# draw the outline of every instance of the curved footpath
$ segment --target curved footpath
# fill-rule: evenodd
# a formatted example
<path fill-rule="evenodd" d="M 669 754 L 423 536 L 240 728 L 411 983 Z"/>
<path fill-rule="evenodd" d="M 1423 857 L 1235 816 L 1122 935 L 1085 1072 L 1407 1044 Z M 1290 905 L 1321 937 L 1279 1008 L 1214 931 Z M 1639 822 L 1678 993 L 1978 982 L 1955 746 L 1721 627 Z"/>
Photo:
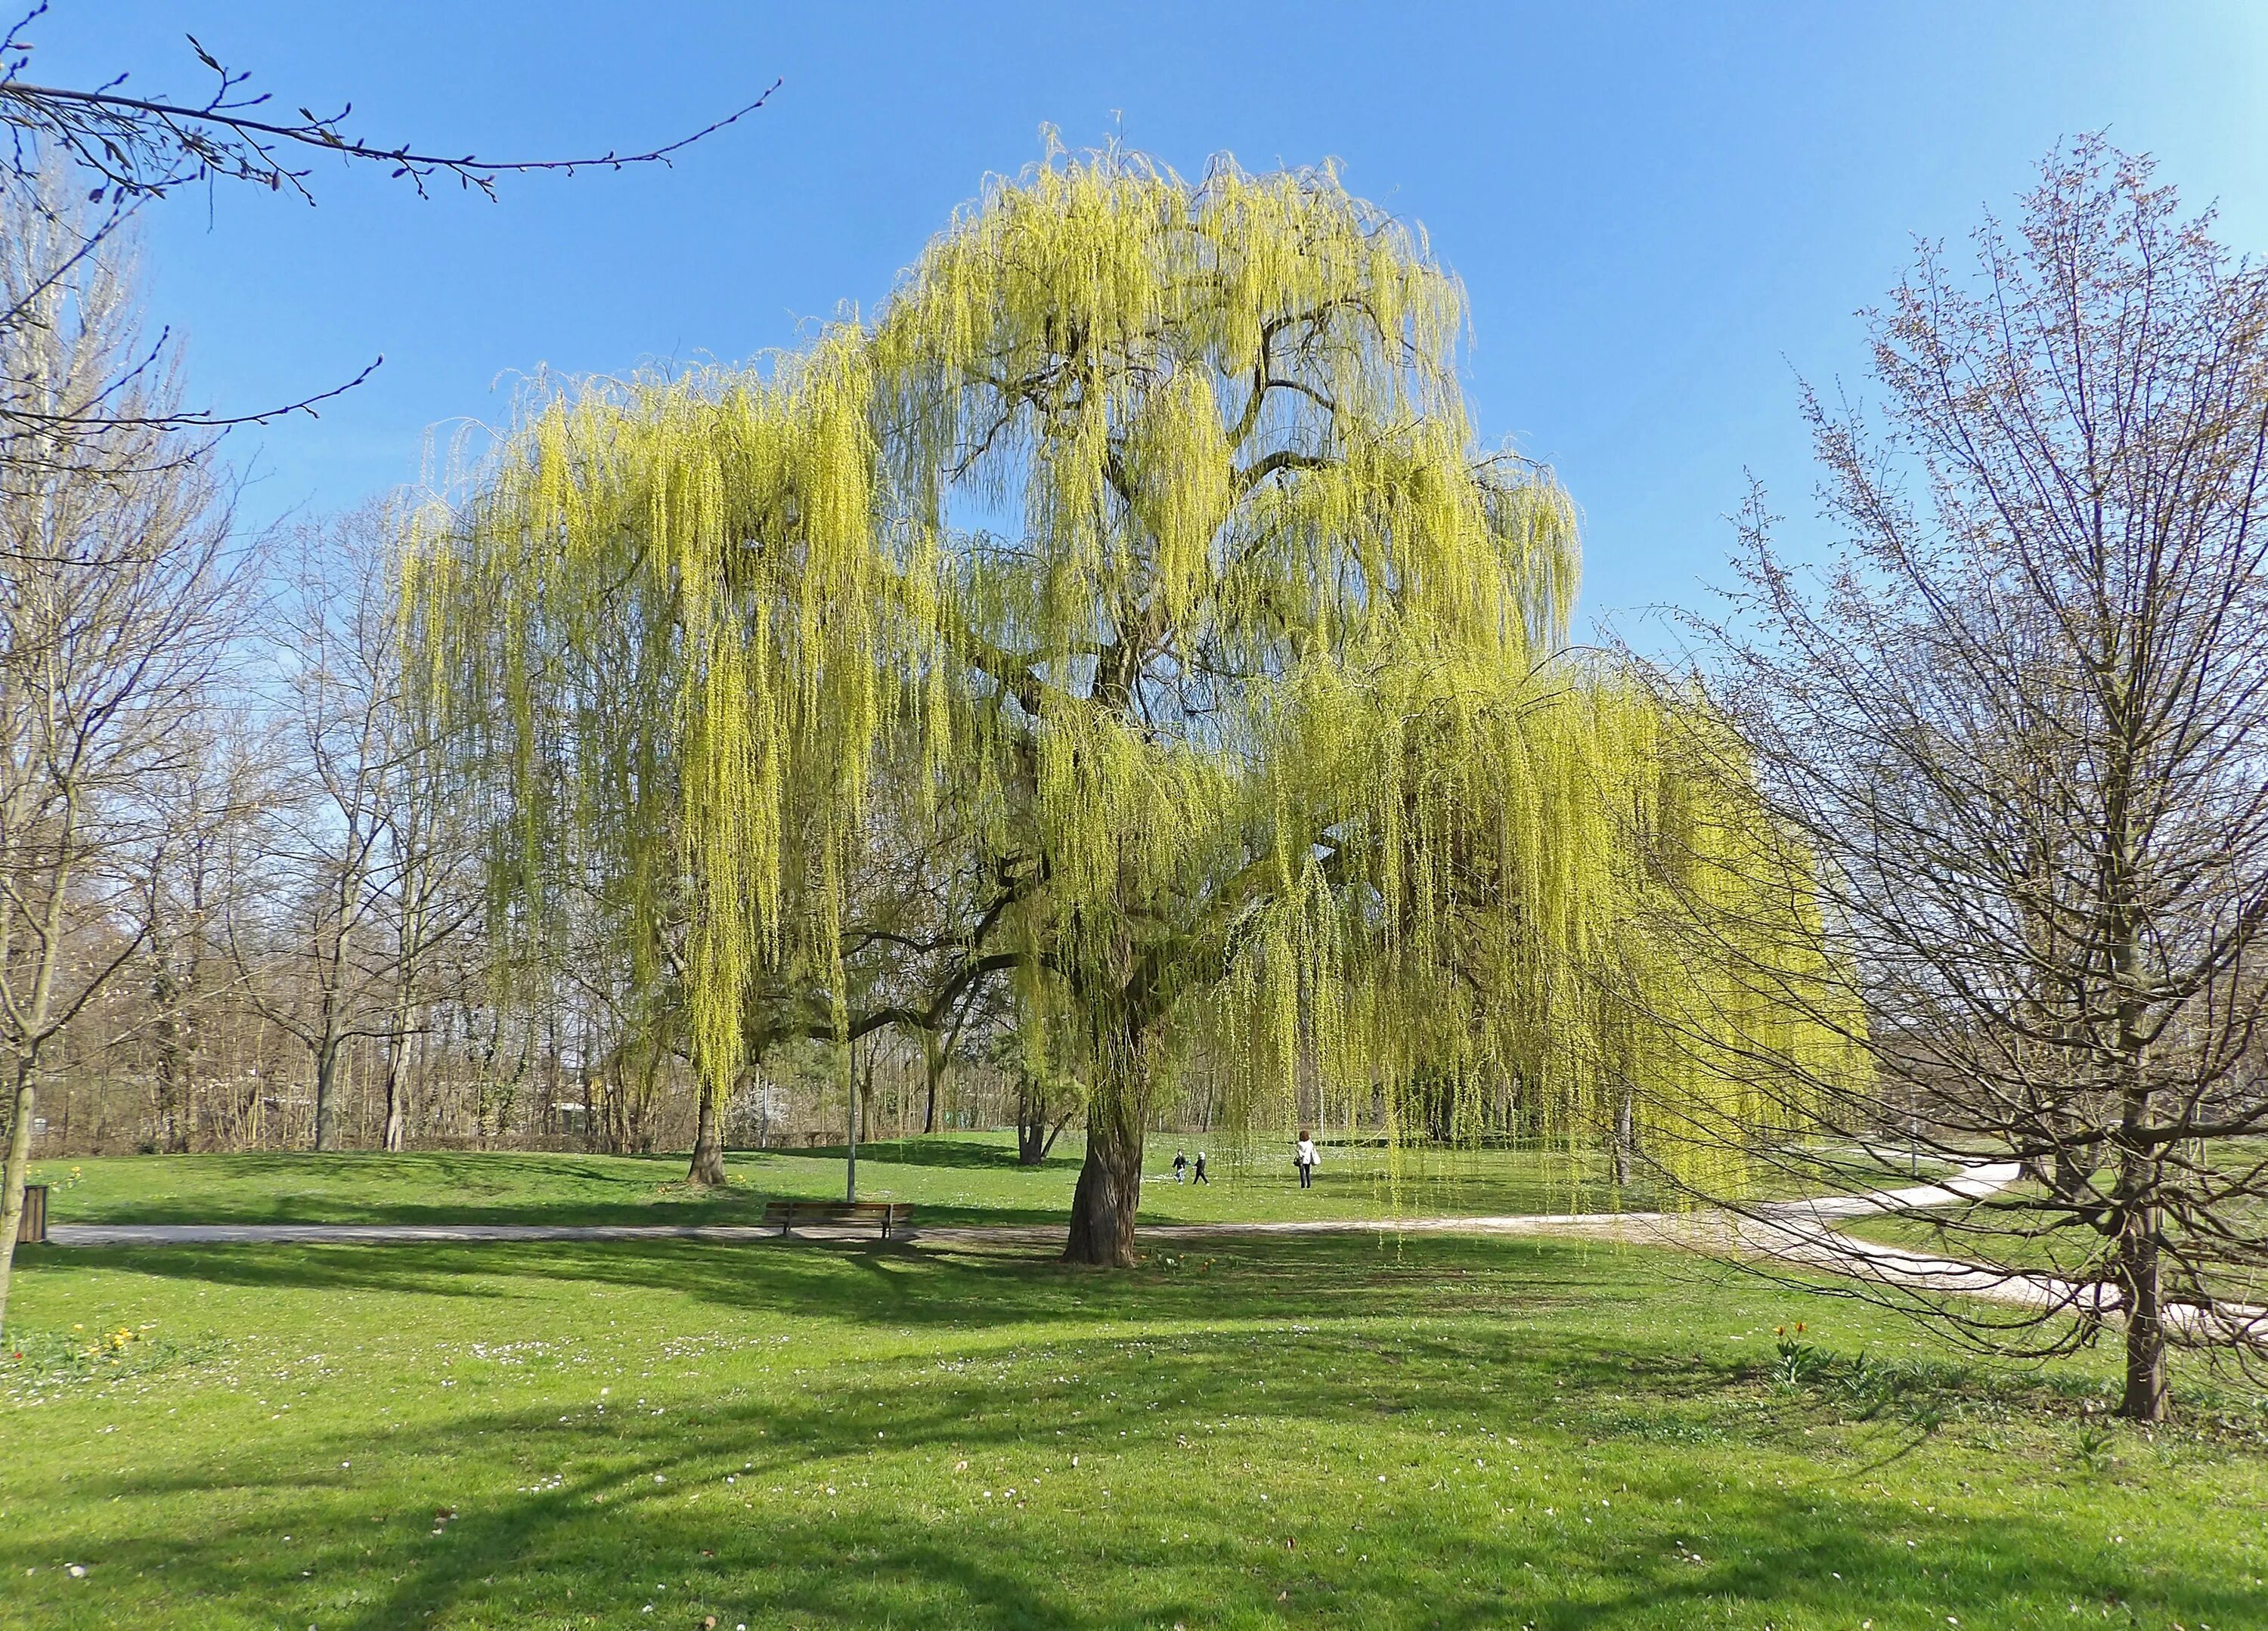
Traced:
<path fill-rule="evenodd" d="M 2116 1289 L 2067 1282 L 2041 1274 L 2002 1270 L 1858 1238 L 1835 1226 L 1853 1218 L 1932 1209 L 1992 1195 L 2014 1185 L 2021 1175 L 2016 1163 L 1977 1163 L 1957 1177 L 1888 1190 L 1762 1205 L 1745 1211 L 1585 1213 L 1150 1224 L 1141 1230 L 1147 1243 L 1329 1234 L 1446 1233 L 1499 1236 L 1586 1234 L 1769 1260 L 1858 1278 L 1883 1291 L 1969 1296 L 2034 1309 L 2117 1313 Z M 752 1224 L 629 1225 L 467 1224 L 53 1224 L 49 1242 L 67 1247 L 144 1247 L 194 1245 L 316 1244 L 357 1245 L 681 1239 L 737 1244 L 782 1238 L 778 1231 Z M 2175 1304 L 2165 1312 L 2169 1330 L 2185 1340 L 2268 1345 L 2268 1307 L 2235 1304 L 2209 1310 Z M 1053 1245 L 1061 1236 L 1060 1226 L 946 1225 L 917 1231 L 920 1242 L 946 1245 Z M 869 1230 L 805 1225 L 795 1237 L 820 1240 L 872 1240 Z"/>

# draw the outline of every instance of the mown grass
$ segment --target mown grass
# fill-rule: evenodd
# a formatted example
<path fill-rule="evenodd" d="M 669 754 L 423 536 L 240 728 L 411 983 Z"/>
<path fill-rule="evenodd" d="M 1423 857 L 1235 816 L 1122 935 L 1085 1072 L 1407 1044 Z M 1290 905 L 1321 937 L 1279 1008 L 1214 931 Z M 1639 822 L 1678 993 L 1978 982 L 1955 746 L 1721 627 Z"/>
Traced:
<path fill-rule="evenodd" d="M 542 1153 L 294 1153 L 116 1157 L 36 1163 L 33 1180 L 52 1183 L 48 1216 L 55 1223 L 666 1223 L 754 1222 L 772 1196 L 838 1198 L 844 1194 L 844 1150 L 838 1146 L 813 1150 L 733 1153 L 726 1162 L 732 1186 L 723 1192 L 689 1189 L 683 1154 L 631 1157 Z M 1615 1191 L 1598 1159 L 1557 1150 L 1405 1149 L 1392 1158 L 1379 1147 L 1328 1148 L 1317 1187 L 1301 1192 L 1285 1150 L 1270 1149 L 1234 1164 L 1216 1146 L 1211 1184 L 1173 1183 L 1174 1141 L 1154 1139 L 1149 1151 L 1142 1216 L 1155 1223 L 1540 1212 L 1652 1205 L 1647 1190 Z M 1018 1166 L 1012 1135 L 955 1134 L 862 1145 L 858 1161 L 861 1198 L 912 1201 L 926 1223 L 1060 1223 L 1067 1215 L 1082 1148 L 1068 1135 L 1039 1168 Z M 1194 1138 L 1181 1146 L 1193 1157 L 1205 1145 Z"/>
<path fill-rule="evenodd" d="M 1978 1368 L 1885 1314 L 1674 1253 L 1557 1241 L 1344 1237 L 1163 1246 L 1123 1275 L 1068 1270 L 1035 1251 L 661 1242 L 26 1252 L 11 1318 L 48 1346 L 0 1363 L 0 1624 L 63 1627 L 1921 1627 L 2096 1624 L 2241 1627 L 2268 1621 L 2268 1414 L 2183 1367 L 2181 1427 L 2148 1435 L 2097 1425 L 2111 1377 L 2092 1358 L 2028 1373 Z M 1807 1323 L 1791 1363 L 1773 1328 Z M 137 1336 L 90 1357 L 94 1337 L 125 1327 Z"/>

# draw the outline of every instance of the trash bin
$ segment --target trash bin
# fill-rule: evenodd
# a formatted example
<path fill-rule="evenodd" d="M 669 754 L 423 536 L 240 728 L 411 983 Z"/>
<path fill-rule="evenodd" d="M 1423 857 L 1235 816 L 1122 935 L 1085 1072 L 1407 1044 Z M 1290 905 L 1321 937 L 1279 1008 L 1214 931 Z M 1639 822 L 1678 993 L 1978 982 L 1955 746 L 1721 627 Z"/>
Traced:
<path fill-rule="evenodd" d="M 18 1245 L 43 1244 L 47 1239 L 47 1203 L 48 1186 L 26 1184 L 24 1192 L 24 1205 L 18 1232 Z"/>

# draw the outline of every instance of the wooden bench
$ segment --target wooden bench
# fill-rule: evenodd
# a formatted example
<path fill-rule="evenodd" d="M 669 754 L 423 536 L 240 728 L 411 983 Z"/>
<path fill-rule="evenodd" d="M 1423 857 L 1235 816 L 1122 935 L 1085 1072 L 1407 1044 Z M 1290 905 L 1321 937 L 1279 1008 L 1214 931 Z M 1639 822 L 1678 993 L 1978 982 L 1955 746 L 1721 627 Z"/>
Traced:
<path fill-rule="evenodd" d="M 887 1240 L 911 1225 L 913 1210 L 909 1203 L 803 1200 L 775 1200 L 768 1201 L 762 1216 L 763 1226 L 777 1228 L 779 1233 L 786 1236 L 796 1223 L 878 1224 L 881 1238 Z"/>

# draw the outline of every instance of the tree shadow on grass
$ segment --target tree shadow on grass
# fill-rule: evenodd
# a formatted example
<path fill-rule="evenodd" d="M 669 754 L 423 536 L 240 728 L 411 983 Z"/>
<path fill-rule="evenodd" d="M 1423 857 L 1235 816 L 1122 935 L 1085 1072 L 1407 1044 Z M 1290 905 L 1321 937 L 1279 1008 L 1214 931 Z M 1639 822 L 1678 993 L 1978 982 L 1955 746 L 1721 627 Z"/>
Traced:
<path fill-rule="evenodd" d="M 367 1631 L 417 1624 L 510 1626 L 559 1620 L 670 1624 L 1020 1627 L 1275 1624 L 1594 1631 L 1720 1622 L 1813 1625 L 2019 1624 L 2050 1590 L 2093 1608 L 2131 1603 L 2147 1623 L 2243 1625 L 2253 1610 L 2238 1572 L 2077 1555 L 2070 1526 L 1982 1510 L 1926 1510 L 1891 1495 L 1740 1481 L 1737 1455 L 1708 1464 L 1709 1487 L 1677 1456 L 1611 1464 L 1552 1425 L 1612 1390 L 1719 1390 L 1737 1368 L 1692 1365 L 1667 1341 L 1615 1346 L 1602 1331 L 1543 1330 L 1507 1354 L 1501 1329 L 1477 1322 L 1416 1326 L 1421 1288 L 1366 1275 L 1355 1295 L 1266 1330 L 1181 1329 L 1183 1285 L 1126 1276 L 1131 1329 L 1052 1330 L 1016 1349 L 837 1357 L 815 1381 L 711 1359 L 721 1387 L 689 1430 L 682 1414 L 595 1414 L 589 1383 L 563 1377 L 560 1395 L 392 1430 L 309 1429 L 286 1447 L 231 1455 L 231 1481 L 174 1465 L 79 1475 L 105 1537 L 100 1570 L 242 1616 Z M 1518 1480 L 1462 1473 L 1426 1432 L 1381 1426 L 1380 1409 L 1407 1404 L 1435 1421 L 1522 1440 L 1564 1477 L 1587 1467 L 1620 1510 L 1611 1531 L 1528 1501 Z M 26 1542 L 0 1535 L 0 1572 L 26 1586 L 25 1608 L 77 1609 L 50 1570 L 27 1578 Z M 1292 1253 L 1267 1250 L 1226 1301 L 1242 1316 L 1270 1297 Z M 135 1520 L 187 1502 L 212 1517 L 193 1531 Z M 957 1299 L 968 1283 L 942 1274 L 924 1297 Z M 854 1285 L 887 1264 L 837 1263 Z"/>
<path fill-rule="evenodd" d="M 1135 1270 L 1101 1272 L 1061 1264 L 1044 1249 L 986 1243 L 933 1249 L 896 1243 L 813 1240 L 729 1242 L 647 1239 L 578 1241 L 48 1248 L 18 1260 L 27 1275 L 94 1268 L 254 1290 L 404 1294 L 485 1300 L 551 1297 L 563 1282 L 678 1295 L 721 1311 L 899 1328 L 980 1327 L 1075 1317 L 1280 1321 L 1330 1307 L 1412 1314 L 1513 1306 L 1535 1311 L 1614 1296 L 1594 1250 L 1569 1243 L 1429 1238 L 1418 1246 L 1352 1235 L 1211 1242 L 1154 1253 Z"/>

